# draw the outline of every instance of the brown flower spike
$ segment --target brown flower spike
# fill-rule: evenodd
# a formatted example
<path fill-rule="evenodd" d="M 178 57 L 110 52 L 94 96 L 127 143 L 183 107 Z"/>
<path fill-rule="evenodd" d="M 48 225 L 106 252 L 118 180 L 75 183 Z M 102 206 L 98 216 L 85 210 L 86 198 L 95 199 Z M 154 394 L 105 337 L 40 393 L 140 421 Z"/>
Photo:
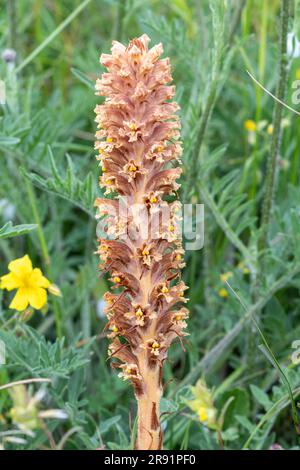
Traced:
<path fill-rule="evenodd" d="M 133 40 L 126 47 L 118 42 L 113 42 L 112 55 L 102 54 L 100 61 L 108 70 L 96 84 L 96 94 L 107 97 L 104 104 L 96 106 L 96 121 L 98 125 L 95 147 L 99 153 L 97 157 L 102 168 L 99 186 L 105 188 L 105 194 L 112 193 L 113 199 L 97 199 L 98 216 L 106 215 L 107 234 L 112 236 L 99 239 L 100 268 L 111 275 L 110 280 L 113 284 L 112 291 L 105 293 L 108 336 L 112 341 L 109 348 L 109 356 L 118 360 L 111 363 L 120 370 L 119 376 L 133 384 L 138 406 L 138 431 L 136 443 L 136 449 L 162 449 L 162 432 L 159 420 L 159 406 L 162 393 L 162 367 L 167 355 L 167 350 L 174 339 L 183 337 L 189 311 L 182 306 L 187 300 L 183 294 L 187 288 L 180 278 L 180 271 L 184 265 L 182 243 L 178 227 L 181 217 L 181 204 L 177 201 L 169 203 L 164 200 L 164 195 L 175 195 L 179 186 L 176 181 L 182 172 L 176 164 L 180 163 L 181 145 L 178 140 L 180 125 L 176 112 L 180 107 L 171 101 L 176 88 L 167 84 L 172 81 L 169 59 L 159 59 L 163 51 L 161 43 L 148 50 L 149 38 L 145 35 Z M 129 215 L 120 211 L 120 203 L 125 201 Z M 158 216 L 162 212 L 168 216 Z"/>

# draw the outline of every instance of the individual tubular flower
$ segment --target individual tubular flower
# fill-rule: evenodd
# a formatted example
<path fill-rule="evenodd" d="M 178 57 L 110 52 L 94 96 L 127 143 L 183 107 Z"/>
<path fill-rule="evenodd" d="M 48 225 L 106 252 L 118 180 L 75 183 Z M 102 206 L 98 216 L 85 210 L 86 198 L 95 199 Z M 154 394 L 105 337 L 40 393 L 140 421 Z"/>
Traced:
<path fill-rule="evenodd" d="M 117 42 L 113 42 L 112 55 L 102 54 L 100 62 L 108 69 L 96 83 L 96 94 L 107 97 L 104 104 L 97 105 L 95 110 L 98 127 L 95 146 L 102 171 L 99 183 L 105 190 L 105 194 L 116 196 L 111 199 L 97 199 L 95 204 L 98 209 L 97 217 L 105 216 L 107 237 L 99 239 L 100 268 L 105 272 L 109 272 L 112 289 L 105 294 L 108 337 L 112 340 L 109 349 L 109 356 L 113 359 L 112 366 L 121 369 L 119 377 L 132 382 L 138 404 L 138 431 L 136 443 L 136 449 L 160 449 L 162 445 L 162 432 L 159 420 L 159 405 L 162 392 L 162 368 L 170 345 L 177 337 L 182 342 L 188 311 L 183 305 L 186 301 L 183 293 L 187 288 L 180 277 L 184 254 L 179 227 L 181 218 L 181 204 L 177 201 L 169 203 L 163 198 L 167 195 L 176 195 L 181 169 L 176 165 L 180 163 L 181 145 L 178 140 L 180 125 L 176 112 L 179 108 L 175 102 L 171 102 L 176 88 L 169 85 L 171 78 L 169 59 L 159 59 L 163 51 L 161 43 L 148 50 L 149 37 L 143 35 L 131 41 L 127 47 Z M 126 214 L 118 208 L 125 199 L 130 212 Z"/>

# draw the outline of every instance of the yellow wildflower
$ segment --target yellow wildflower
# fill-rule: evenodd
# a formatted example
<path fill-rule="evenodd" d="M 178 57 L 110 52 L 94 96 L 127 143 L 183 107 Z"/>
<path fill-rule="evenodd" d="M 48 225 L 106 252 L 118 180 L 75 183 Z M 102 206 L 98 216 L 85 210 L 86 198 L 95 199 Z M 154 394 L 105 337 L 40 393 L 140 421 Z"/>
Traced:
<path fill-rule="evenodd" d="M 233 274 L 230 270 L 229 272 L 223 273 L 220 275 L 220 280 L 225 283 L 229 279 L 233 276 Z"/>
<path fill-rule="evenodd" d="M 300 68 L 297 68 L 296 73 L 296 79 L 299 80 L 300 80 Z"/>
<path fill-rule="evenodd" d="M 272 135 L 273 131 L 273 125 L 271 124 L 269 124 L 267 128 L 267 133 L 270 135 Z"/>
<path fill-rule="evenodd" d="M 244 261 L 243 263 L 242 261 L 238 263 L 238 266 L 237 266 L 240 271 L 242 271 L 243 274 L 249 274 L 250 272 L 250 270 L 246 267 Z"/>
<path fill-rule="evenodd" d="M 194 387 L 191 387 L 193 398 L 192 400 L 186 402 L 188 407 L 198 415 L 199 421 L 207 426 L 212 429 L 216 429 L 217 425 L 217 411 L 215 407 L 214 408 L 212 393 L 207 386 L 203 379 L 199 379 Z"/>
<path fill-rule="evenodd" d="M 30 390 L 26 388 L 23 384 L 19 384 L 12 387 L 9 391 L 9 393 L 13 402 L 13 406 L 10 411 L 10 416 L 14 424 L 16 424 L 21 431 L 29 432 L 43 427 L 43 420 L 47 418 L 62 419 L 66 419 L 67 415 L 64 410 L 56 409 L 40 410 L 40 403 L 45 395 L 45 391 L 41 389 L 33 395 Z"/>
<path fill-rule="evenodd" d="M 8 266 L 9 273 L 0 278 L 0 288 L 10 291 L 17 289 L 15 296 L 10 304 L 9 308 L 20 311 L 24 311 L 29 305 L 35 309 L 41 310 L 47 302 L 47 289 L 50 289 L 52 285 L 48 279 L 44 276 L 39 268 L 33 268 L 32 263 L 28 255 L 26 255 L 21 258 L 16 259 L 10 262 Z M 52 288 L 52 294 L 54 290 Z"/>
<path fill-rule="evenodd" d="M 228 293 L 226 289 L 225 288 L 221 288 L 218 293 L 219 296 L 223 298 L 227 298 L 228 297 Z"/>
<path fill-rule="evenodd" d="M 27 431 L 39 428 L 41 427 L 41 422 L 39 418 L 38 411 L 38 406 L 39 397 L 31 397 L 28 393 L 24 385 L 19 385 L 14 387 L 10 390 L 10 394 L 13 401 L 14 406 L 10 409 L 10 415 L 13 422 L 22 430 Z"/>
<path fill-rule="evenodd" d="M 257 126 L 255 122 L 253 120 L 249 119 L 244 122 L 244 128 L 249 132 L 256 132 L 257 128 Z"/>

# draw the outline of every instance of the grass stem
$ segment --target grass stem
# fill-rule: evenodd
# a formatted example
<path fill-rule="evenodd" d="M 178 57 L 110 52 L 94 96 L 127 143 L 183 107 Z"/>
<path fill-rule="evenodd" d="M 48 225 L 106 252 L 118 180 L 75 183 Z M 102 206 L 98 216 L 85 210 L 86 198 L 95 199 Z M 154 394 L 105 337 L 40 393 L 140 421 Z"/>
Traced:
<path fill-rule="evenodd" d="M 25 67 L 37 57 L 37 55 L 41 53 L 43 49 L 49 45 L 53 41 L 57 35 L 61 33 L 82 10 L 89 4 L 91 0 L 85 0 L 79 4 L 77 8 L 53 31 L 37 48 L 32 51 L 29 55 L 16 69 L 17 74 Z"/>

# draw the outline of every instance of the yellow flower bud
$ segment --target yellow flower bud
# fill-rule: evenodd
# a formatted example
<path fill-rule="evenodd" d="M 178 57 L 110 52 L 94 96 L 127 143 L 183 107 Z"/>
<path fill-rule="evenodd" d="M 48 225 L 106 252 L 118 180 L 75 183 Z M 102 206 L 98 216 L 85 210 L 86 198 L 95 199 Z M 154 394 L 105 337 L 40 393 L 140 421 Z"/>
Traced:
<path fill-rule="evenodd" d="M 226 289 L 225 288 L 221 288 L 218 293 L 221 298 L 226 298 L 228 297 L 228 293 Z"/>
<path fill-rule="evenodd" d="M 206 408 L 202 406 L 202 407 L 199 408 L 198 413 L 199 419 L 201 422 L 205 422 L 206 421 L 208 417 Z"/>
<path fill-rule="evenodd" d="M 224 273 L 220 275 L 220 280 L 225 283 L 229 279 L 233 276 L 233 274 L 230 270 L 229 272 Z"/>
<path fill-rule="evenodd" d="M 257 128 L 257 127 L 256 123 L 252 120 L 249 119 L 244 122 L 244 128 L 249 132 L 256 132 Z"/>

